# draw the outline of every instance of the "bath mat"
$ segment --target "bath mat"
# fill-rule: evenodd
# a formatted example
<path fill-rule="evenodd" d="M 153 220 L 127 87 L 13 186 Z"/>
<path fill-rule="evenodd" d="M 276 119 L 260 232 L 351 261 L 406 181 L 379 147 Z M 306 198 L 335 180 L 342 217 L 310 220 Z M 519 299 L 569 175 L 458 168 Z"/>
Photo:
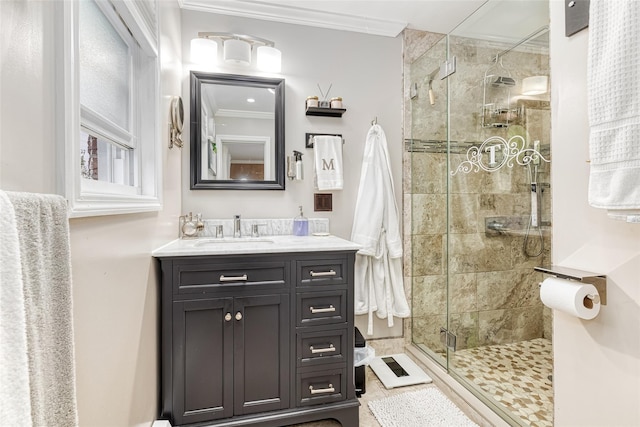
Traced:
<path fill-rule="evenodd" d="M 368 406 L 382 427 L 478 427 L 460 409 L 435 387 L 430 387 L 423 390 L 405 393 L 369 402 Z"/>
<path fill-rule="evenodd" d="M 394 355 L 376 357 L 370 362 L 369 366 L 387 389 L 424 383 L 431 383 L 432 379 L 416 364 L 405 354 L 392 354 Z"/>

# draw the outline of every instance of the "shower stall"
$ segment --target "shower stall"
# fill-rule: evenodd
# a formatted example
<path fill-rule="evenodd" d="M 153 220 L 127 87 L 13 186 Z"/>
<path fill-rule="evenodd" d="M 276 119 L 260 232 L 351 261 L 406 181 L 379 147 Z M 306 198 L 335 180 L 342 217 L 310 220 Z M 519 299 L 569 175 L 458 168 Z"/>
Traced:
<path fill-rule="evenodd" d="M 512 425 L 551 426 L 553 421 L 551 314 L 540 302 L 538 284 L 543 278 L 533 267 L 550 263 L 551 222 L 550 151 L 550 125 L 548 31 L 548 3 L 537 1 L 489 1 L 460 25 L 409 64 L 410 106 L 406 121 L 410 132 L 405 141 L 405 233 L 408 242 L 406 271 L 410 274 L 412 299 L 411 342 Z"/>

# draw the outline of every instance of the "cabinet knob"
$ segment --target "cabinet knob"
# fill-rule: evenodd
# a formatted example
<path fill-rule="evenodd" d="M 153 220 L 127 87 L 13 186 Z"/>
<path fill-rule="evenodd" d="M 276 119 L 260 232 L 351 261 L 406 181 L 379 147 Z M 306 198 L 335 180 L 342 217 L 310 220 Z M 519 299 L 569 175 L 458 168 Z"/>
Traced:
<path fill-rule="evenodd" d="M 237 321 L 241 320 L 243 316 L 242 316 L 241 312 L 237 312 L 235 316 L 235 318 Z"/>
<path fill-rule="evenodd" d="M 232 318 L 232 317 L 231 313 L 226 313 L 225 317 L 224 318 L 226 322 L 227 320 L 227 322 L 231 320 Z"/>

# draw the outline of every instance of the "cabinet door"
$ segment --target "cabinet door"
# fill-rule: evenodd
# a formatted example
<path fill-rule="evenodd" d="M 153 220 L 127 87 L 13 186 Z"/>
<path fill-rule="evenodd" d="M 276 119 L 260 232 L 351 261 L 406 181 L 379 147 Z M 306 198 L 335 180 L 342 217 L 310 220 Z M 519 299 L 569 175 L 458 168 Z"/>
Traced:
<path fill-rule="evenodd" d="M 173 359 L 174 363 L 173 368 L 174 387 L 173 404 L 174 425 L 178 425 L 233 416 L 233 329 L 235 320 L 233 320 L 233 297 L 201 300 L 179 301 L 173 302 Z"/>
<path fill-rule="evenodd" d="M 290 359 L 289 298 L 288 294 L 273 295 L 238 297 L 234 298 L 234 386 L 234 413 L 237 415 L 289 408 Z"/>

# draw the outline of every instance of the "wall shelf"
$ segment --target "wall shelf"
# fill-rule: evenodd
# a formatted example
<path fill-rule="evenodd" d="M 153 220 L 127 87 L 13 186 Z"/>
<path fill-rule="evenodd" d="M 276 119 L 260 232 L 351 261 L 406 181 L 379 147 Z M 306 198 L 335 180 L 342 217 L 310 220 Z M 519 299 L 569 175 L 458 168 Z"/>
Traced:
<path fill-rule="evenodd" d="M 314 116 L 335 117 L 341 117 L 347 109 L 341 108 L 330 108 L 310 107 L 306 107 L 306 116 Z"/>

